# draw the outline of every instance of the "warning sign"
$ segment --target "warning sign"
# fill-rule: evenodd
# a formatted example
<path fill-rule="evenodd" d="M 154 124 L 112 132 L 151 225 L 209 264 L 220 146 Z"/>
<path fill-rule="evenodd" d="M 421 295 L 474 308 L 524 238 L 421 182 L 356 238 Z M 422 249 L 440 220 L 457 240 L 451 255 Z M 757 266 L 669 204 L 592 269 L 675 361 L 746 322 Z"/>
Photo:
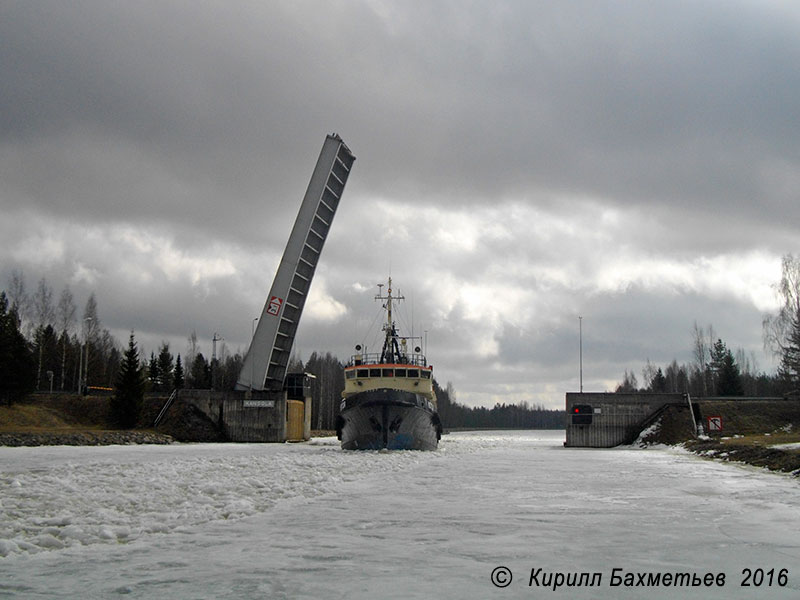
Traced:
<path fill-rule="evenodd" d="M 722 416 L 708 416 L 707 419 L 707 430 L 710 432 L 717 432 L 722 431 L 723 427 L 722 426 Z"/>
<path fill-rule="evenodd" d="M 276 296 L 272 296 L 269 301 L 268 306 L 266 312 L 269 314 L 276 316 L 279 314 L 283 301 L 284 300 Z"/>

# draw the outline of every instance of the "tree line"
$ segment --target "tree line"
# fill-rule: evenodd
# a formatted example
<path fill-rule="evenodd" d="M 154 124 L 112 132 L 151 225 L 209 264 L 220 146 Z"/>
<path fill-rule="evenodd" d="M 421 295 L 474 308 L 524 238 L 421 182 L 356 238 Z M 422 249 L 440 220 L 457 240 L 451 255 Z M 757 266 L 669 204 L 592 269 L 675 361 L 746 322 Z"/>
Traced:
<path fill-rule="evenodd" d="M 435 378 L 433 384 L 438 403 L 438 411 L 443 424 L 446 429 L 466 428 L 483 429 L 563 429 L 565 421 L 565 410 L 546 409 L 540 405 L 530 405 L 524 401 L 519 404 L 512 404 L 498 403 L 490 409 L 485 407 L 469 407 L 457 402 L 454 388 L 449 381 L 445 389 L 441 388 Z"/>
<path fill-rule="evenodd" d="M 721 338 L 715 334 L 713 326 L 702 328 L 695 322 L 692 333 L 692 363 L 679 365 L 675 359 L 663 368 L 651 364 L 648 359 L 642 371 L 642 386 L 638 381 L 634 372 L 625 370 L 622 381 L 616 387 L 616 392 L 655 392 L 688 393 L 693 397 L 723 396 L 727 397 L 746 396 L 750 397 L 779 396 L 800 393 L 800 258 L 789 254 L 782 257 L 782 277 L 776 288 L 780 303 L 778 313 L 763 317 L 762 326 L 764 348 L 780 360 L 776 373 L 768 374 L 759 370 L 754 356 L 739 349 L 734 353 Z"/>
<path fill-rule="evenodd" d="M 214 350 L 210 359 L 200 351 L 195 331 L 188 335 L 186 354 L 174 353 L 166 341 L 148 356 L 141 356 L 133 331 L 125 350 L 102 324 L 95 295 L 91 293 L 80 316 L 70 287 L 64 287 L 56 302 L 54 291 L 43 277 L 32 294 L 27 292 L 24 276 L 20 271 L 13 271 L 7 292 L 0 292 L 0 401 L 7 403 L 18 400 L 35 391 L 85 393 L 99 389 L 114 389 L 113 408 L 118 425 L 125 427 L 135 423 L 144 393 L 169 394 L 172 390 L 185 388 L 233 391 L 244 361 L 242 352 L 230 352 L 223 343 L 219 355 Z M 551 411 L 527 405 L 499 404 L 490 409 L 463 406 L 456 401 L 451 383 L 443 390 L 434 379 L 440 414 L 446 427 L 485 428 L 548 428 L 563 427 L 563 411 Z M 344 362 L 331 354 L 314 352 L 305 362 L 294 356 L 289 365 L 289 372 L 306 372 L 315 376 L 312 386 L 312 429 L 333 430 L 344 385 Z"/>
<path fill-rule="evenodd" d="M 34 291 L 28 292 L 23 272 L 13 270 L 7 289 L 3 291 L 0 319 L 0 365 L 2 369 L 2 398 L 20 397 L 35 391 L 72 392 L 114 388 L 123 357 L 123 351 L 118 341 L 102 323 L 95 294 L 91 292 L 80 316 L 70 287 L 66 285 L 56 299 L 56 294 L 45 278 L 40 279 Z M 241 367 L 242 357 L 239 353 L 226 356 L 224 361 L 206 357 L 199 351 L 196 332 L 188 337 L 186 358 L 173 354 L 168 343 L 163 341 L 157 352 L 141 358 L 145 392 L 168 392 L 177 387 L 196 387 L 202 389 L 232 389 Z"/>
<path fill-rule="evenodd" d="M 757 370 L 755 360 L 740 349 L 734 354 L 720 337 L 715 339 L 713 325 L 703 329 L 694 324 L 694 344 L 693 349 L 695 360 L 688 364 L 680 364 L 674 359 L 662 368 L 652 364 L 648 359 L 641 372 L 642 380 L 641 386 L 634 371 L 625 370 L 622 381 L 616 387 L 615 392 L 641 392 L 688 393 L 693 397 L 728 396 L 747 396 L 751 397 L 780 395 L 782 386 L 775 375 L 769 375 Z"/>
<path fill-rule="evenodd" d="M 148 357 L 140 357 L 132 331 L 126 352 L 102 324 L 94 292 L 90 294 L 80 318 L 70 287 L 65 287 L 57 298 L 43 277 L 32 294 L 27 292 L 22 272 L 13 271 L 8 290 L 0 292 L 0 401 L 10 403 L 36 391 L 85 392 L 93 388 L 118 388 L 122 379 L 129 383 L 141 378 L 141 392 L 168 393 L 173 389 L 190 388 L 222 391 L 233 390 L 245 359 L 241 352 L 230 353 L 224 343 L 218 357 L 215 349 L 210 359 L 200 352 L 194 331 L 188 336 L 186 354 L 174 354 L 166 341 Z M 689 392 L 693 397 L 716 396 L 774 396 L 800 391 L 800 257 L 783 256 L 781 280 L 776 288 L 782 303 L 777 314 L 763 318 L 764 345 L 781 360 L 776 374 L 759 373 L 754 357 L 741 350 L 732 352 L 711 326 L 702 329 L 695 323 L 693 333 L 693 363 L 680 365 L 674 360 L 663 368 L 647 362 L 642 372 L 642 386 L 633 371 L 626 371 L 615 391 Z M 563 428 L 564 412 L 526 404 L 497 404 L 492 408 L 463 406 L 457 402 L 451 383 L 444 390 L 434 381 L 441 418 L 446 427 L 485 428 Z M 293 357 L 288 370 L 311 372 L 316 378 L 312 388 L 312 428 L 333 430 L 342 392 L 344 363 L 329 353 L 313 353 L 305 363 Z"/>
<path fill-rule="evenodd" d="M 90 386 L 112 388 L 122 358 L 118 342 L 103 325 L 98 315 L 97 302 L 94 293 L 90 294 L 80 319 L 72 292 L 68 286 L 64 288 L 56 301 L 54 292 L 45 279 L 41 279 L 33 293 L 28 293 L 22 272 L 13 271 L 7 291 L 2 291 L 2 335 L 0 355 L 3 371 L 0 393 L 5 400 L 36 391 L 75 392 Z M 11 365 L 18 364 L 16 371 Z"/>
<path fill-rule="evenodd" d="M 101 328 L 94 295 L 90 296 L 83 321 L 88 323 L 82 341 L 77 332 L 70 332 L 70 323 L 74 324 L 76 311 L 73 304 L 59 336 L 52 323 L 27 324 L 33 336 L 28 340 L 22 332 L 27 326 L 20 316 L 19 294 L 11 304 L 4 290 L 0 295 L 0 366 L 2 370 L 2 401 L 8 404 L 42 388 L 40 373 L 44 370 L 50 375 L 47 389 L 63 391 L 79 391 L 77 381 L 83 377 L 83 393 L 99 382 L 116 391 L 112 400 L 113 418 L 120 427 L 132 427 L 137 421 L 145 392 L 167 393 L 184 387 L 222 391 L 233 390 L 243 364 L 243 355 L 238 352 L 230 354 L 224 346 L 220 358 L 213 356 L 210 361 L 198 350 L 196 333 L 189 335 L 186 354 L 189 367 L 186 371 L 181 355 L 172 353 L 166 341 L 148 358 L 141 357 L 132 331 L 126 351 L 121 352 L 107 330 Z M 562 428 L 565 412 L 520 404 L 498 404 L 491 409 L 464 406 L 457 402 L 452 384 L 443 389 L 434 378 L 433 384 L 441 417 L 447 428 Z M 333 430 L 344 385 L 344 363 L 330 353 L 313 352 L 306 363 L 294 356 L 287 369 L 291 372 L 306 372 L 314 375 L 312 387 L 312 428 L 322 430 Z M 39 288 L 40 297 L 46 298 L 46 282 L 42 281 Z M 64 306 L 71 306 L 71 296 L 67 288 L 62 297 L 70 299 Z"/>

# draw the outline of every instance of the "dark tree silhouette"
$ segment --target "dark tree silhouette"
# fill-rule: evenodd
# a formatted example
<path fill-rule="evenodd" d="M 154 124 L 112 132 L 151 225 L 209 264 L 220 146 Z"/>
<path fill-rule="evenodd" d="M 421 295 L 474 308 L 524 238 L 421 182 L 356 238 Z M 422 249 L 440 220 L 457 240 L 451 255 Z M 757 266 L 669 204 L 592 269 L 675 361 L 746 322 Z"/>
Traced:
<path fill-rule="evenodd" d="M 28 344 L 19 329 L 20 321 L 15 308 L 9 309 L 6 295 L 4 291 L 0 295 L 0 371 L 3 375 L 0 379 L 0 401 L 10 404 L 24 397 L 35 389 L 37 373 L 37 362 Z"/>
<path fill-rule="evenodd" d="M 145 388 L 144 373 L 139 361 L 139 355 L 133 333 L 131 331 L 128 348 L 124 354 L 123 360 L 118 373 L 115 394 L 112 400 L 112 417 L 119 428 L 131 428 L 136 425 L 141 411 Z"/>

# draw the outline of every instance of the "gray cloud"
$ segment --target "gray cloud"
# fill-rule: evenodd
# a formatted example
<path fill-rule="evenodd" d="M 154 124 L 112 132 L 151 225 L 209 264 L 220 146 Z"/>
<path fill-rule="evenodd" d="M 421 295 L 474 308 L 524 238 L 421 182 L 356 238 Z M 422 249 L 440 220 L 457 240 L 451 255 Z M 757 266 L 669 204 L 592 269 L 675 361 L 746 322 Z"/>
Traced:
<path fill-rule="evenodd" d="M 760 316 L 781 255 L 796 250 L 798 163 L 800 12 L 788 3 L 712 2 L 649 2 L 631 6 L 612 2 L 388 3 L 138 3 L 76 2 L 13 3 L 0 9 L 0 206 L 4 212 L 2 277 L 21 267 L 31 283 L 43 275 L 57 286 L 96 287 L 107 325 L 180 344 L 193 328 L 206 340 L 220 329 L 231 347 L 247 347 L 251 316 L 259 312 L 325 133 L 339 131 L 358 158 L 314 284 L 319 305 L 305 317 L 298 339 L 298 351 L 329 350 L 346 357 L 364 312 L 373 310 L 374 285 L 390 271 L 414 299 L 414 318 L 429 334 L 443 380 L 452 379 L 464 401 L 491 402 L 499 394 L 523 400 L 526 392 L 557 403 L 564 386 L 574 386 L 574 320 L 583 312 L 599 357 L 593 379 L 598 387 L 643 361 L 685 356 L 692 321 L 712 322 L 729 343 L 760 351 Z"/>

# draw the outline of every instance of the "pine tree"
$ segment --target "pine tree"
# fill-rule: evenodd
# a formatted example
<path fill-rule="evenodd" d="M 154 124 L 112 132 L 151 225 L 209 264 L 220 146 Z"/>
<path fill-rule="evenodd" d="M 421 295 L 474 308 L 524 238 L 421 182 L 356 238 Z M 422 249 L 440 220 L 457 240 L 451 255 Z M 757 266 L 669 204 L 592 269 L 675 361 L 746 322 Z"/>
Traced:
<path fill-rule="evenodd" d="M 139 355 L 132 330 L 130 335 L 128 348 L 124 354 L 122 364 L 118 373 L 115 394 L 112 400 L 112 416 L 117 426 L 121 428 L 131 428 L 135 426 L 139 418 L 143 401 L 145 385 L 143 370 L 139 362 Z"/>
<path fill-rule="evenodd" d="M 197 353 L 195 357 L 190 369 L 190 384 L 195 389 L 211 389 L 211 373 L 209 364 L 202 353 Z"/>
<path fill-rule="evenodd" d="M 8 302 L 5 292 L 0 292 L 0 371 L 3 375 L 0 379 L 0 401 L 10 404 L 15 401 L 21 399 L 34 390 L 36 386 L 37 362 L 23 335 L 19 329 L 20 321 L 15 308 L 8 309 Z"/>
<path fill-rule="evenodd" d="M 656 372 L 651 381 L 650 387 L 650 391 L 654 392 L 658 392 L 662 393 L 667 391 L 667 382 L 666 378 L 663 373 L 661 368 L 659 367 Z"/>
<path fill-rule="evenodd" d="M 184 373 L 182 363 L 181 356 L 182 355 L 178 354 L 176 360 L 175 366 L 173 374 L 173 380 L 172 384 L 174 389 L 182 389 L 184 386 Z"/>
<path fill-rule="evenodd" d="M 149 390 L 155 391 L 158 389 L 159 373 L 159 368 L 157 360 L 154 353 L 152 351 L 148 362 L 147 373 L 147 378 L 149 385 Z"/>
<path fill-rule="evenodd" d="M 227 355 L 224 362 L 220 379 L 220 387 L 224 390 L 233 390 L 243 367 L 243 356 L 238 352 L 232 355 Z"/>
<path fill-rule="evenodd" d="M 712 395 L 722 395 L 720 388 L 720 382 L 727 355 L 729 351 L 725 343 L 719 338 L 711 345 L 710 356 L 710 360 L 708 367 L 710 373 L 711 387 L 710 391 Z"/>
<path fill-rule="evenodd" d="M 163 341 L 157 358 L 158 370 L 158 376 L 156 389 L 159 391 L 169 391 L 173 382 L 174 360 L 173 356 L 169 350 L 169 344 Z"/>
<path fill-rule="evenodd" d="M 717 393 L 721 396 L 741 396 L 744 394 L 739 367 L 736 363 L 733 355 L 731 351 L 727 349 L 722 359 L 720 368 L 718 374 Z"/>

